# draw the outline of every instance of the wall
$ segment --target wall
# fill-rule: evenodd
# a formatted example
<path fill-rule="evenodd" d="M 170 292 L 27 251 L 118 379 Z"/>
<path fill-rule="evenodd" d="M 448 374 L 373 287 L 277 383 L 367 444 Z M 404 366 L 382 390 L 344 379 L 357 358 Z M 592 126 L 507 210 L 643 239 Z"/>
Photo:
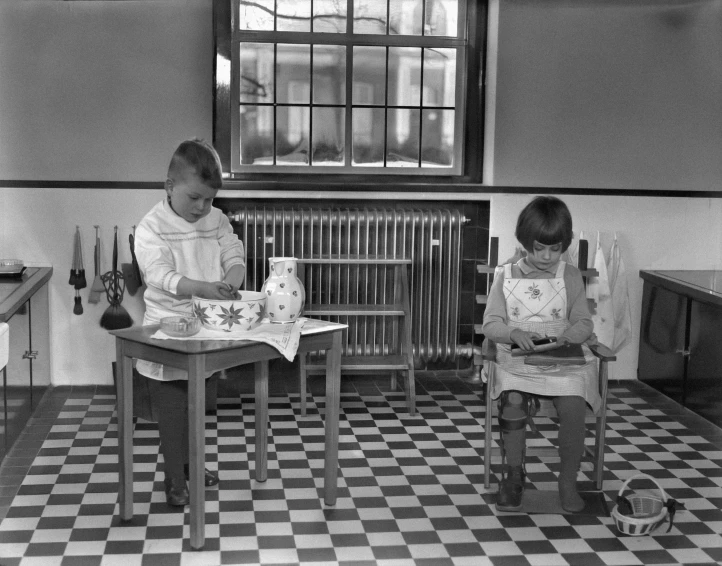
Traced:
<path fill-rule="evenodd" d="M 491 0 L 490 23 L 498 31 L 498 42 L 490 45 L 492 80 L 486 83 L 494 89 L 487 101 L 489 137 L 486 183 L 497 185 L 640 189 L 722 190 L 722 0 L 671 0 L 663 2 L 633 2 L 602 0 L 502 0 Z"/>
<path fill-rule="evenodd" d="M 210 0 L 123 2 L 104 1 L 64 2 L 25 0 L 0 3 L 0 180 L 31 180 L 162 181 L 170 154 L 179 141 L 193 135 L 210 138 L 212 110 L 211 83 L 213 49 Z M 19 256 L 29 262 L 53 264 L 56 271 L 50 287 L 52 347 L 52 380 L 55 385 L 111 384 L 110 363 L 114 356 L 113 342 L 98 323 L 106 304 L 87 305 L 87 290 L 83 293 L 84 315 L 72 315 L 74 290 L 68 284 L 74 226 L 82 226 L 86 269 L 92 272 L 93 224 L 102 225 L 104 270 L 109 268 L 113 225 L 120 225 L 121 261 L 128 261 L 127 234 L 151 206 L 164 196 L 161 190 L 18 188 L 0 188 L 0 257 Z M 566 196 L 578 227 L 619 231 L 625 255 L 636 329 L 642 297 L 638 269 L 699 268 L 718 266 L 722 257 L 720 236 L 721 200 L 612 196 Z M 574 186 L 609 186 L 598 165 L 582 160 L 570 165 L 560 153 L 545 153 L 541 164 L 533 158 L 537 148 L 559 140 L 525 140 L 513 113 L 522 112 L 529 119 L 522 97 L 496 117 L 494 134 L 500 154 L 491 162 L 504 183 Z M 491 231 L 509 245 L 513 222 L 530 195 L 479 192 L 475 194 L 412 194 L 409 199 L 491 200 Z M 712 167 L 722 145 L 709 138 L 711 153 L 702 153 L 678 175 L 701 186 L 707 182 L 693 170 L 699 168 L 718 190 L 722 176 Z M 634 188 L 650 174 L 655 180 L 651 187 L 664 185 L 647 163 L 638 166 L 633 161 L 615 166 L 625 174 L 623 187 Z M 618 378 L 635 378 L 637 346 L 635 342 L 624 351 L 616 370 Z M 517 84 L 522 91 L 552 87 L 557 77 L 542 72 L 534 85 Z M 140 298 L 126 295 L 123 305 L 140 321 Z M 222 196 L 267 198 L 272 195 L 236 191 Z M 589 132 L 577 139 L 575 145 L 596 142 Z M 585 109 L 575 105 L 568 110 L 571 121 Z M 398 199 L 398 195 L 379 192 L 368 197 Z M 338 199 L 346 194 L 308 195 Z M 682 147 L 693 137 L 688 133 L 679 142 Z M 674 167 L 671 163 L 665 170 L 669 179 Z M 547 67 L 556 60 L 552 51 Z"/>

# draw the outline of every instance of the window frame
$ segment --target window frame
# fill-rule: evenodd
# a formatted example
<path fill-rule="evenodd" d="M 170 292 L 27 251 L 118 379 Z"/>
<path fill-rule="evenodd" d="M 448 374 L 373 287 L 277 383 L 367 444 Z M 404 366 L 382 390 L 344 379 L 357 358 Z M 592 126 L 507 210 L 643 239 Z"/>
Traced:
<path fill-rule="evenodd" d="M 213 142 L 220 155 L 226 181 L 258 182 L 265 186 L 264 181 L 281 182 L 291 177 L 298 183 L 369 183 L 416 184 L 427 182 L 439 186 L 481 182 L 483 148 L 483 81 L 487 9 L 484 1 L 460 0 L 459 37 L 385 35 L 382 42 L 367 34 L 335 34 L 313 32 L 237 31 L 238 0 L 213 0 L 213 17 L 215 52 L 213 71 L 214 92 L 213 99 Z M 344 45 L 346 49 L 348 77 L 352 77 L 351 64 L 353 46 L 364 46 L 405 47 L 410 45 L 409 38 L 413 39 L 412 48 L 457 48 L 455 103 L 456 112 L 455 123 L 460 141 L 455 165 L 451 167 L 420 167 L 416 168 L 368 167 L 355 165 L 323 166 L 254 165 L 243 170 L 233 170 L 240 162 L 240 139 L 232 133 L 238 131 L 240 124 L 240 114 L 236 109 L 239 76 L 232 71 L 238 66 L 240 35 L 243 42 L 258 42 Z M 346 109 L 352 105 L 349 90 L 353 88 L 352 79 L 347 81 Z M 351 113 L 346 111 L 346 140 L 350 139 Z M 463 110 L 458 111 L 461 100 Z"/>

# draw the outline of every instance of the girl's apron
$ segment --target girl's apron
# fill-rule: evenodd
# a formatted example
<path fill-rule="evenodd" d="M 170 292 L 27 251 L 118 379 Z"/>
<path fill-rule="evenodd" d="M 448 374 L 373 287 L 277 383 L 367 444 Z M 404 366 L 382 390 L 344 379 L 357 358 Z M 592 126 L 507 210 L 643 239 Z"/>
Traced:
<path fill-rule="evenodd" d="M 492 398 L 496 398 L 505 390 L 518 390 L 545 396 L 582 396 L 596 413 L 602 402 L 598 390 L 598 373 L 596 360 L 587 346 L 582 345 L 587 364 L 579 366 L 565 366 L 555 365 L 543 367 L 524 364 L 524 356 L 513 357 L 509 344 L 497 344 L 497 365 L 492 390 Z M 570 326 L 567 317 L 567 296 L 564 279 L 565 262 L 560 261 L 554 279 L 534 279 L 512 278 L 511 264 L 504 265 L 504 289 L 508 326 L 530 332 L 535 332 L 543 336 L 559 336 Z"/>

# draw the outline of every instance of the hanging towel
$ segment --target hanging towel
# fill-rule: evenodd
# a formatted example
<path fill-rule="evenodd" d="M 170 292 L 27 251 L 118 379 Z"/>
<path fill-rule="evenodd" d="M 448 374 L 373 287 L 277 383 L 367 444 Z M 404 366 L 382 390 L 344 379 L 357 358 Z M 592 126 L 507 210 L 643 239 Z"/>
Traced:
<path fill-rule="evenodd" d="M 598 275 L 589 279 L 588 286 L 595 298 L 596 302 L 596 309 L 592 316 L 592 320 L 594 324 L 594 330 L 599 342 L 611 348 L 614 341 L 614 332 L 615 328 L 613 304 L 610 288 L 607 268 L 607 264 L 601 244 L 601 238 L 598 232 L 597 237 L 594 255 L 592 264 L 597 271 Z"/>
<path fill-rule="evenodd" d="M 612 300 L 614 324 L 614 342 L 608 346 L 617 354 L 628 342 L 632 333 L 631 310 L 629 297 L 628 284 L 625 267 L 618 241 L 615 231 L 607 269 Z"/>
<path fill-rule="evenodd" d="M 594 331 L 599 341 L 617 353 L 629 342 L 631 335 L 631 313 L 626 272 L 616 232 L 597 232 L 595 238 L 594 234 L 580 231 L 573 240 L 563 259 L 574 265 L 578 265 L 579 249 L 579 240 L 584 239 L 588 241 L 590 253 L 588 264 L 599 272 L 599 277 L 590 278 L 587 285 L 587 296 L 593 316 Z"/>

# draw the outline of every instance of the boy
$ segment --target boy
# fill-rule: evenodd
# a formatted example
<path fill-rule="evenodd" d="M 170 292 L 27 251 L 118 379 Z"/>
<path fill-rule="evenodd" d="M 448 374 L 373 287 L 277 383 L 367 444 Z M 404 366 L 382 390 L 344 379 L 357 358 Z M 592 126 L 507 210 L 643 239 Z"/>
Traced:
<path fill-rule="evenodd" d="M 222 211 L 212 206 L 212 202 L 222 184 L 220 159 L 212 146 L 203 140 L 191 139 L 181 143 L 171 160 L 165 185 L 167 198 L 154 206 L 139 223 L 135 235 L 136 256 L 147 288 L 144 294 L 145 308 L 144 325 L 158 324 L 163 317 L 192 314 L 192 296 L 214 299 L 230 299 L 234 297 L 245 277 L 245 257 L 243 245 L 234 233 L 229 221 Z M 183 506 L 189 503 L 188 483 L 188 380 L 186 371 L 138 359 L 136 370 L 148 378 L 152 409 L 158 420 L 161 453 L 164 461 L 166 499 L 170 505 Z M 206 469 L 205 486 L 218 485 L 218 475 Z"/>

